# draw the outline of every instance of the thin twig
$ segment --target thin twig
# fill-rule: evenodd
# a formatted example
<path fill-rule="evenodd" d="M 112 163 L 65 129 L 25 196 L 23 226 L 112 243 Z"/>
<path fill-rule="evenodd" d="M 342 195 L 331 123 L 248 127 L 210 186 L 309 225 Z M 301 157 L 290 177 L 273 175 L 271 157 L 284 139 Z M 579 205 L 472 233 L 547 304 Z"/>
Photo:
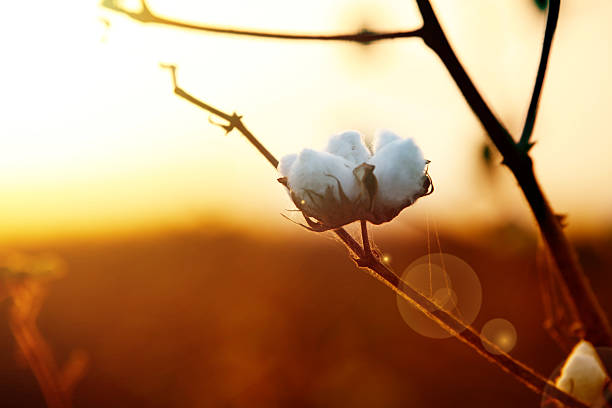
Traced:
<path fill-rule="evenodd" d="M 400 279 L 395 272 L 375 258 L 363 259 L 356 260 L 358 265 L 371 271 L 373 276 L 382 282 L 403 299 L 420 311 L 446 331 L 470 347 L 487 360 L 513 376 L 525 386 L 540 395 L 546 395 L 560 402 L 567 407 L 586 407 L 586 405 L 557 388 L 554 384 L 533 369 L 503 351 L 494 343 L 482 336 L 471 327 L 452 314 L 436 305 L 431 299 L 413 288 L 408 284 Z M 496 354 L 489 352 L 489 350 L 495 350 Z M 349 242 L 344 243 L 348 245 L 353 245 Z"/>
<path fill-rule="evenodd" d="M 331 35 L 325 34 L 301 34 L 279 33 L 239 29 L 224 28 L 216 26 L 188 23 L 176 20 L 166 18 L 155 15 L 148 6 L 145 0 L 140 0 L 140 11 L 134 11 L 125 8 L 116 0 L 103 0 L 101 3 L 102 6 L 111 10 L 122 13 L 142 23 L 152 23 L 212 33 L 224 34 L 272 39 L 293 40 L 328 41 L 341 41 L 367 44 L 383 40 L 405 38 L 420 37 L 420 29 L 406 31 L 384 32 L 377 32 L 364 29 L 356 33 Z"/>
<path fill-rule="evenodd" d="M 553 38 L 557 25 L 560 7 L 560 0 L 550 0 L 546 26 L 541 55 L 538 70 L 534 87 L 524 126 L 518 145 L 520 149 L 526 152 L 530 150 L 533 145 L 530 140 L 534 127 L 538 109 L 540 97 L 549 58 L 550 50 Z"/>
<path fill-rule="evenodd" d="M 252 134 L 244 125 L 241 120 L 242 116 L 236 114 L 235 112 L 231 115 L 225 113 L 197 99 L 185 91 L 177 85 L 176 76 L 176 65 L 160 64 L 161 67 L 170 70 L 172 77 L 174 93 L 205 110 L 227 121 L 229 124 L 219 124 L 211 121 L 211 123 L 221 127 L 228 133 L 235 129 L 239 130 L 247 139 L 268 161 L 272 166 L 276 168 L 279 162 Z"/>
<path fill-rule="evenodd" d="M 361 231 L 363 246 L 365 257 L 372 256 L 372 253 L 369 240 L 367 226 L 367 221 L 365 220 L 360 220 Z"/>
<path fill-rule="evenodd" d="M 357 265 L 368 270 L 375 277 L 449 333 L 468 345 L 483 357 L 503 370 L 512 375 L 531 390 L 539 394 L 545 394 L 559 401 L 568 407 L 577 408 L 586 408 L 587 406 L 557 388 L 543 376 L 503 351 L 498 346 L 486 339 L 481 337 L 475 330 L 444 309 L 440 308 L 427 297 L 411 287 L 400 279 L 397 274 L 374 257 L 369 255 L 349 233 L 343 227 L 333 231 L 356 257 L 355 261 Z M 238 123 L 242 123 L 236 114 L 229 115 L 205 103 L 198 100 L 178 87 L 176 83 L 176 66 L 164 66 L 172 71 L 176 94 L 204 109 L 228 121 L 248 139 L 256 146 L 261 146 L 268 156 L 259 150 L 276 169 L 278 161 L 257 140 L 250 132 L 244 133 L 245 126 L 238 127 Z M 489 353 L 486 349 L 495 350 L 498 354 Z M 253 143 L 252 138 L 258 143 Z"/>
<path fill-rule="evenodd" d="M 570 296 L 565 301 L 573 304 L 584 327 L 584 338 L 597 346 L 612 346 L 612 326 L 600 305 L 577 259 L 576 253 L 564 233 L 563 228 L 542 190 L 534 174 L 532 159 L 525 150 L 519 149 L 507 129 L 501 124 L 478 91 L 452 49 L 428 0 L 416 0 L 423 18 L 423 40 L 440 58 L 463 95 L 466 101 L 483 126 L 492 141 L 503 157 L 503 163 L 509 167 L 519 184 L 537 221 L 541 233 L 547 245 L 562 278 L 559 283 L 565 286 Z"/>

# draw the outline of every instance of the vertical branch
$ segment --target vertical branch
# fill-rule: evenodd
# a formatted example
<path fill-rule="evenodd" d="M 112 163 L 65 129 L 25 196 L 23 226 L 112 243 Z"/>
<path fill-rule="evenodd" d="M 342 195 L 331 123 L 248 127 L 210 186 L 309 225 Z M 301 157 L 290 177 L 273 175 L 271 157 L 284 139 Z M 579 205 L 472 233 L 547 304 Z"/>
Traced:
<path fill-rule="evenodd" d="M 372 255 L 369 239 L 367 227 L 367 221 L 365 220 L 360 220 L 361 232 L 363 244 L 363 248 L 365 253 L 366 258 L 367 257 Z"/>
<path fill-rule="evenodd" d="M 550 0 L 546 26 L 541 55 L 535 83 L 523 130 L 518 144 L 518 148 L 526 152 L 534 145 L 530 140 L 535 124 L 541 92 L 547 67 L 549 56 L 553 38 L 557 25 L 560 7 L 560 0 Z"/>
<path fill-rule="evenodd" d="M 559 283 L 566 287 L 571 296 L 567 299 L 572 302 L 584 327 L 584 338 L 597 346 L 612 346 L 612 326 L 600 305 L 579 263 L 574 250 L 564 233 L 561 225 L 535 177 L 532 160 L 526 152 L 518 147 L 507 130 L 495 116 L 478 91 L 452 49 L 428 0 L 416 0 L 424 21 L 423 32 L 423 40 L 440 58 L 463 95 L 466 101 L 487 132 L 490 138 L 503 157 L 503 163 L 509 167 L 517 181 L 534 215 L 540 230 L 562 279 Z"/>

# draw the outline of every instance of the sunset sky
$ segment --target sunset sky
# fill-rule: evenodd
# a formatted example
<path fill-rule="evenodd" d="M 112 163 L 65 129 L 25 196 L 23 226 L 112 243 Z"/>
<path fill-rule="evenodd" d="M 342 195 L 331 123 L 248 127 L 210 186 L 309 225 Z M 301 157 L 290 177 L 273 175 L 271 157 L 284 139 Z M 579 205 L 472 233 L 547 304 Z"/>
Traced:
<path fill-rule="evenodd" d="M 418 222 L 426 212 L 434 215 L 442 226 L 488 225 L 509 220 L 530 224 L 531 218 L 509 172 L 501 168 L 494 183 L 488 183 L 477 153 L 486 137 L 444 68 L 419 39 L 393 40 L 365 47 L 353 44 L 266 40 L 206 34 L 139 23 L 99 7 L 96 0 L 68 0 L 61 2 L 11 2 L 3 7 L 2 38 L 0 148 L 0 242 L 138 231 L 208 222 L 224 225 L 267 225 L 271 228 L 296 228 L 279 215 L 293 206 L 276 181 L 277 173 L 236 132 L 224 137 L 222 130 L 210 124 L 206 113 L 173 95 L 169 73 L 158 66 L 160 62 L 178 64 L 178 83 L 192 94 L 227 112 L 238 111 L 251 131 L 278 157 L 308 147 L 323 148 L 328 136 L 344 129 L 357 129 L 371 137 L 377 128 L 387 128 L 416 140 L 430 161 L 436 192 L 402 214 L 402 223 Z M 610 185 L 612 143 L 608 122 L 612 108 L 611 1 L 563 1 L 534 137 L 538 141 L 533 151 L 538 176 L 555 209 L 569 215 L 573 231 L 599 231 L 612 225 L 612 189 Z M 440 0 L 432 1 L 455 50 L 491 106 L 513 134 L 520 132 L 537 67 L 546 17 L 530 0 L 466 1 Z M 323 33 L 353 32 L 365 26 L 382 31 L 417 28 L 421 20 L 412 1 L 321 0 L 290 2 L 277 0 L 205 2 L 193 0 L 151 1 L 150 6 L 157 14 L 200 23 L 288 32 Z"/>

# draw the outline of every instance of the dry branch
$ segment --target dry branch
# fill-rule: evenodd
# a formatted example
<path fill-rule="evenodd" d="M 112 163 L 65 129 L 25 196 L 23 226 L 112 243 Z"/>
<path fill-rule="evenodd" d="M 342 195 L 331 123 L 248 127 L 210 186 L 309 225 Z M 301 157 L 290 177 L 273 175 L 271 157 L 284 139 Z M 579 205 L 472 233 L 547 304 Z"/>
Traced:
<path fill-rule="evenodd" d="M 549 8 L 544 38 L 540 60 L 534 88 L 525 121 L 524 126 L 518 145 L 522 150 L 527 151 L 534 145 L 530 141 L 535 123 L 542 88 L 549 58 L 550 50 L 552 43 L 558 20 L 560 5 L 560 0 L 552 0 L 549 4 Z"/>
<path fill-rule="evenodd" d="M 510 134 L 493 113 L 478 91 L 452 49 L 428 0 L 416 0 L 423 18 L 422 39 L 438 56 L 459 88 L 470 107 L 479 120 L 503 158 L 503 162 L 513 173 L 535 217 L 540 230 L 562 279 L 560 283 L 565 286 L 570 295 L 566 301 L 573 303 L 583 326 L 582 337 L 597 346 L 612 346 L 612 326 L 600 305 L 578 260 L 574 249 L 564 234 L 563 227 L 544 194 L 535 176 L 532 160 L 527 149 L 516 143 Z M 542 58 L 548 58 L 547 47 L 550 47 L 556 21 L 554 14 L 558 13 L 560 0 L 551 0 L 550 14 L 555 24 L 547 23 L 547 45 L 545 42 Z M 543 81 L 546 64 L 540 63 L 539 83 Z M 530 109 L 534 121 L 537 102 Z M 538 93 L 541 86 L 537 82 L 535 92 Z"/>
<path fill-rule="evenodd" d="M 578 408 L 587 408 L 584 404 L 557 388 L 543 376 L 503 351 L 493 343 L 482 337 L 471 327 L 450 313 L 439 307 L 428 297 L 412 288 L 406 283 L 392 270 L 371 253 L 367 252 L 344 228 L 334 229 L 336 235 L 356 257 L 355 261 L 357 265 L 367 270 L 374 277 L 383 283 L 436 323 L 443 329 L 469 346 L 486 359 L 514 377 L 530 389 L 539 394 L 545 394 L 569 407 Z M 227 121 L 227 124 L 216 124 L 228 131 L 235 129 L 241 132 L 276 169 L 278 160 L 270 154 L 243 124 L 240 116 L 235 113 L 227 114 L 199 100 L 185 91 L 177 85 L 176 76 L 176 67 L 172 65 L 161 65 L 171 70 L 174 88 L 174 93 L 193 103 L 203 109 Z M 497 354 L 490 353 L 486 350 L 496 350 Z M 364 237 L 368 237 L 366 228 L 365 233 Z"/>
<path fill-rule="evenodd" d="M 279 33 L 239 29 L 224 28 L 216 26 L 189 23 L 162 17 L 157 15 L 152 12 L 145 0 L 140 0 L 140 10 L 136 11 L 129 10 L 121 6 L 120 1 L 116 0 L 102 0 L 101 5 L 111 10 L 122 13 L 142 23 L 150 23 L 171 26 L 205 32 L 223 34 L 271 39 L 292 40 L 329 41 L 340 41 L 367 44 L 383 40 L 416 37 L 420 36 L 420 30 L 399 31 L 389 32 L 375 32 L 365 28 L 357 32 L 348 34 L 301 34 Z"/>

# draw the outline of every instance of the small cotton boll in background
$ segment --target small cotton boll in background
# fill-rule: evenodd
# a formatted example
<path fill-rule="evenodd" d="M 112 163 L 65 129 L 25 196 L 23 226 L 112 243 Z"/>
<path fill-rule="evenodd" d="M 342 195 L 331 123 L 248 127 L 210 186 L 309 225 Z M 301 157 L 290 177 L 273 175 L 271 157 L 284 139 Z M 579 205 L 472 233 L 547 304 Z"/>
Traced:
<path fill-rule="evenodd" d="M 329 139 L 326 151 L 332 154 L 342 157 L 355 165 L 361 164 L 367 161 L 370 157 L 370 153 L 364 143 L 362 135 L 358 131 L 350 130 L 334 135 Z"/>
<path fill-rule="evenodd" d="M 602 362 L 591 343 L 582 340 L 575 346 L 562 367 L 560 376 L 557 379 L 555 385 L 560 389 L 586 404 L 591 405 L 601 396 L 608 377 Z"/>
<path fill-rule="evenodd" d="M 387 214 L 388 209 L 401 209 L 411 204 L 413 199 L 422 192 L 426 162 L 420 149 L 412 139 L 398 139 L 382 146 L 367 163 L 374 165 L 374 174 L 378 181 L 378 191 L 374 201 L 373 211 L 379 215 Z"/>
<path fill-rule="evenodd" d="M 293 153 L 294 154 L 289 154 L 282 157 L 280 160 L 277 168 L 279 172 L 283 177 L 287 177 L 289 175 L 291 168 L 296 160 L 298 156 L 297 154 Z"/>
<path fill-rule="evenodd" d="M 402 139 L 398 135 L 388 130 L 377 130 L 374 137 L 374 141 L 373 145 L 375 153 L 379 151 L 381 148 L 390 143 Z"/>

